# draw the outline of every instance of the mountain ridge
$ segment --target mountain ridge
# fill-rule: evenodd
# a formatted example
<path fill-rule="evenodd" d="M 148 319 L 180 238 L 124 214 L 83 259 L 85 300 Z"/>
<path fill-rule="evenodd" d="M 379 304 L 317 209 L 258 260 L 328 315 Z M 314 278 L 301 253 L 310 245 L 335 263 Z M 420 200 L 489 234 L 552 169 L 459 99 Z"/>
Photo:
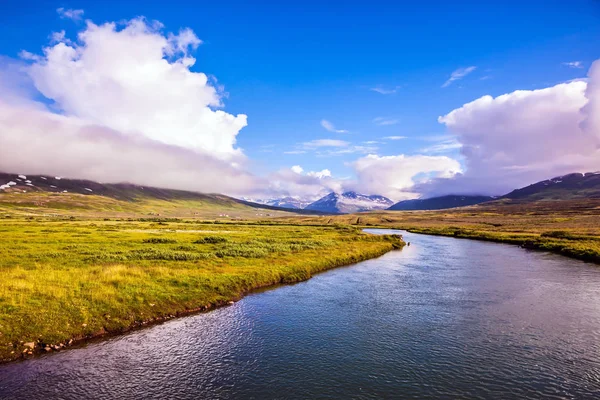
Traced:
<path fill-rule="evenodd" d="M 401 201 L 391 206 L 388 210 L 435 210 L 453 208 L 475 205 L 496 199 L 491 196 L 469 195 L 444 195 L 446 196 L 441 196 L 424 199 L 414 199 Z"/>
<path fill-rule="evenodd" d="M 125 183 L 101 183 L 90 180 L 65 178 L 48 175 L 29 175 L 0 172 L 0 193 L 24 193 L 29 192 L 72 193 L 83 195 L 99 195 L 122 201 L 133 202 L 144 199 L 153 199 L 166 201 L 187 200 L 197 201 L 225 208 L 235 207 L 240 205 L 258 209 L 289 212 L 312 215 L 319 213 L 311 210 L 294 209 L 274 206 L 242 200 L 222 194 L 206 193 L 174 189 L 169 189 Z"/>
<path fill-rule="evenodd" d="M 305 210 L 310 210 L 333 213 L 348 213 L 387 209 L 389 206 L 393 205 L 393 201 L 383 196 L 377 195 L 366 195 L 358 193 L 354 191 L 348 191 L 341 193 L 332 192 L 305 207 Z"/>
<path fill-rule="evenodd" d="M 425 210 L 432 210 L 447 209 L 480 204 L 490 202 L 514 202 L 518 203 L 540 201 L 550 201 L 592 198 L 600 198 L 600 172 L 588 172 L 586 173 L 572 173 L 536 182 L 521 188 L 515 189 L 504 195 L 495 197 L 479 195 L 451 195 L 439 196 L 423 199 L 405 200 L 399 202 L 387 209 L 392 211 Z"/>

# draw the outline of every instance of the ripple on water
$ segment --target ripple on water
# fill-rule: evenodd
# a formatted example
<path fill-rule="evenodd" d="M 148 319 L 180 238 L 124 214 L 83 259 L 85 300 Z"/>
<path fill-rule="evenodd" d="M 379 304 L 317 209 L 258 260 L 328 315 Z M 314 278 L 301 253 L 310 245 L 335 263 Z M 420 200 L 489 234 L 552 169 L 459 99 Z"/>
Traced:
<path fill-rule="evenodd" d="M 340 398 L 374 399 L 379 398 L 599 398 L 600 386 L 600 268 L 558 256 L 498 244 L 407 234 L 411 246 L 376 259 L 323 273 L 306 282 L 252 295 L 233 305 L 208 313 L 187 317 L 73 350 L 0 367 L 0 399 L 157 398 L 197 399 Z"/>

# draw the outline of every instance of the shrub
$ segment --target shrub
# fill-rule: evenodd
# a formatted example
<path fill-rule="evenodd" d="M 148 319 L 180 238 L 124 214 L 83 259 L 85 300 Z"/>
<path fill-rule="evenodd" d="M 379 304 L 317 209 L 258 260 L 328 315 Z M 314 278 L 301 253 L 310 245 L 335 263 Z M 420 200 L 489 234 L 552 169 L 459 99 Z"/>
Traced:
<path fill-rule="evenodd" d="M 199 244 L 215 244 L 228 242 L 228 239 L 224 237 L 218 236 L 207 236 L 205 237 L 197 240 L 192 243 Z"/>
<path fill-rule="evenodd" d="M 570 232 L 558 230 L 556 231 L 551 231 L 545 232 L 541 234 L 541 237 L 549 237 L 563 239 L 569 239 L 571 236 Z"/>
<path fill-rule="evenodd" d="M 143 240 L 143 243 L 160 244 L 170 244 L 178 242 L 174 239 L 159 237 L 154 237 L 152 238 L 148 238 Z"/>

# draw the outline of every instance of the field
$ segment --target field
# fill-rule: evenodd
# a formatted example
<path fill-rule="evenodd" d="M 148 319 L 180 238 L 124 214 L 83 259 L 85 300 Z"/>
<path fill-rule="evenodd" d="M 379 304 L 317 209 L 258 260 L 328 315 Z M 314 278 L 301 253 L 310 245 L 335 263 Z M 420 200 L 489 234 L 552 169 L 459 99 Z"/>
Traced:
<path fill-rule="evenodd" d="M 232 201 L 229 197 L 218 195 L 199 195 L 195 198 L 187 198 L 183 196 L 161 199 L 149 196 L 137 196 L 133 199 L 128 201 L 97 195 L 88 195 L 73 193 L 52 193 L 41 191 L 32 191 L 25 193 L 15 191 L 11 192 L 0 192 L 0 219 L 3 215 L 20 216 L 72 216 L 126 218 L 131 217 L 138 218 L 142 216 L 148 217 L 193 218 L 214 219 L 267 218 L 294 215 L 285 211 L 251 207 Z"/>
<path fill-rule="evenodd" d="M 0 294 L 0 359 L 5 361 L 41 351 L 53 351 L 70 344 L 71 339 L 78 340 L 124 330 L 190 312 L 209 309 L 236 299 L 255 288 L 305 280 L 320 271 L 378 256 L 404 244 L 399 237 L 368 235 L 353 227 L 335 226 L 299 226 L 168 219 L 81 219 L 74 217 L 17 217 L 5 215 L 0 218 L 0 233 L 2 240 Z"/>
<path fill-rule="evenodd" d="M 9 193 L 0 196 L 0 236 L 2 240 L 0 263 L 0 360 L 6 361 L 44 351 L 52 351 L 92 337 L 115 333 L 192 312 L 207 310 L 227 303 L 256 288 L 305 280 L 317 272 L 377 256 L 404 244 L 399 237 L 363 235 L 360 228 L 377 227 L 404 229 L 414 232 L 510 243 L 534 249 L 546 250 L 600 264 L 600 200 L 543 201 L 532 203 L 500 202 L 451 210 L 429 211 L 389 211 L 329 216 L 310 216 L 254 208 L 213 196 L 206 199 L 139 199 L 126 201 L 95 195 L 38 192 L 25 194 Z"/>
<path fill-rule="evenodd" d="M 334 216 L 314 217 L 296 216 L 281 218 L 289 223 L 326 224 L 346 224 L 366 227 L 373 226 L 401 229 L 413 232 L 516 244 L 529 248 L 550 251 L 586 261 L 600 263 L 600 199 L 587 199 L 564 201 L 546 201 L 527 203 L 500 202 L 448 210 L 430 211 L 387 211 Z"/>

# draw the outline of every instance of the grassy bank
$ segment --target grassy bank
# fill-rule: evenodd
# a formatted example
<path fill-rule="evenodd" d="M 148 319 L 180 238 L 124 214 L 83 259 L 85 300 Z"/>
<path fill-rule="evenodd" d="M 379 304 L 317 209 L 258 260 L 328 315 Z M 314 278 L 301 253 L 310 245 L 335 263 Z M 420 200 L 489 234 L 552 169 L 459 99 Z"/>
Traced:
<path fill-rule="evenodd" d="M 594 236 L 573 234 L 566 231 L 550 231 L 539 234 L 517 234 L 509 232 L 491 232 L 472 230 L 458 227 L 436 228 L 417 228 L 413 227 L 407 229 L 409 232 L 453 237 L 498 242 L 519 245 L 526 248 L 551 252 L 581 260 L 600 264 L 600 237 Z"/>
<path fill-rule="evenodd" d="M 527 248 L 548 251 L 583 260 L 600 264 L 600 198 L 568 201 L 545 201 L 533 203 L 498 203 L 447 210 L 431 211 L 387 211 L 315 218 L 300 216 L 284 218 L 286 222 L 297 223 L 348 224 L 363 227 L 383 227 L 407 230 L 411 232 L 507 243 L 523 246 Z"/>
<path fill-rule="evenodd" d="M 320 271 L 378 256 L 394 248 L 402 247 L 403 243 L 399 237 L 367 235 L 352 227 L 336 226 L 317 227 L 222 223 L 170 220 L 84 220 L 53 218 L 24 219 L 20 218 L 3 218 L 0 222 L 2 249 L 0 256 L 0 360 L 12 360 L 31 353 L 61 348 L 72 339 L 79 340 L 107 333 L 121 332 L 130 328 L 188 312 L 209 309 L 236 299 L 255 288 L 305 280 Z"/>

